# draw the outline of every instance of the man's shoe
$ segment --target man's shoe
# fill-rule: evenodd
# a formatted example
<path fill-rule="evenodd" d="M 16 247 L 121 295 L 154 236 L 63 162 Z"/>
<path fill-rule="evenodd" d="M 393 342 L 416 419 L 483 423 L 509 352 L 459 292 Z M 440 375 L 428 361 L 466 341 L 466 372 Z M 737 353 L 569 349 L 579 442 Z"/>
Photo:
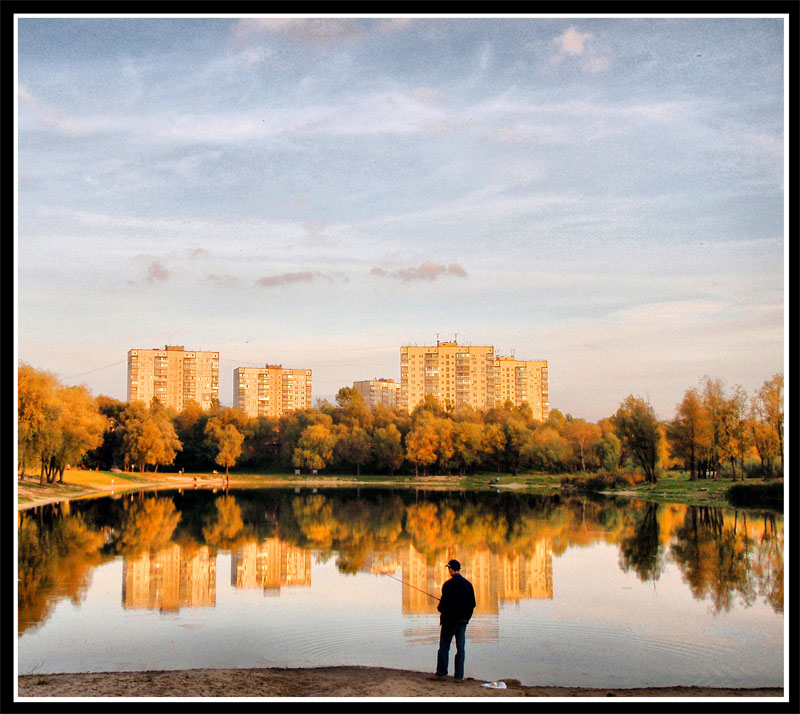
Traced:
<path fill-rule="evenodd" d="M 463 678 L 459 679 L 454 678 L 454 682 L 457 683 L 463 683 L 464 681 L 464 679 Z"/>
<path fill-rule="evenodd" d="M 428 680 L 437 681 L 441 681 L 446 679 L 446 677 L 447 676 L 443 675 L 434 674 L 427 677 Z"/>

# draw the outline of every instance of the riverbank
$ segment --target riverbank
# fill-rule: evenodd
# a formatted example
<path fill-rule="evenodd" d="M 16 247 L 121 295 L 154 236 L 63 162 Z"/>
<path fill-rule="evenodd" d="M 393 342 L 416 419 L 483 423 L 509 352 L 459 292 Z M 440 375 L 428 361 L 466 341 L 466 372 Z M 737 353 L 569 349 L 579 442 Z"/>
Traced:
<path fill-rule="evenodd" d="M 27 476 L 17 480 L 18 506 L 20 510 L 61 501 L 119 494 L 142 490 L 205 488 L 276 488 L 393 487 L 435 490 L 440 489 L 477 489 L 512 490 L 546 495 L 564 492 L 561 475 L 532 473 L 510 474 L 483 474 L 464 476 L 447 476 L 435 475 L 415 477 L 406 475 L 392 477 L 382 476 L 258 474 L 231 474 L 226 481 L 224 474 L 129 473 L 73 469 L 65 471 L 64 482 L 40 485 L 38 477 Z M 726 497 L 727 490 L 734 484 L 731 480 L 690 481 L 681 475 L 664 475 L 656 484 L 637 483 L 620 490 L 601 490 L 602 495 L 626 498 L 638 498 L 647 501 L 726 508 L 731 506 Z M 747 480 L 748 485 L 768 483 L 760 479 Z M 572 486 L 567 492 L 574 493 Z"/>
<path fill-rule="evenodd" d="M 343 666 L 314 668 L 204 669 L 160 671 L 61 674 L 29 674 L 18 677 L 19 697 L 202 697 L 269 698 L 292 697 L 326 698 L 419 697 L 430 698 L 543 697 L 651 697 L 665 698 L 682 697 L 780 698 L 784 696 L 783 688 L 761 688 L 753 689 L 698 687 L 656 687 L 621 689 L 542 686 L 527 686 L 514 679 L 504 679 L 507 689 L 490 689 L 482 686 L 486 680 L 467 677 L 462 684 L 449 678 L 443 681 L 428 680 L 429 673 L 374 667 Z"/>

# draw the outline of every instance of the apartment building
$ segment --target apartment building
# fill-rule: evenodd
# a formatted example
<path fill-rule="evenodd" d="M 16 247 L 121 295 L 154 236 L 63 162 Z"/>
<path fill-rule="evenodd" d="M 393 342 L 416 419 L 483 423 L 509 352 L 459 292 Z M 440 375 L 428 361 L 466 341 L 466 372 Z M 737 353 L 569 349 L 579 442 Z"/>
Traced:
<path fill-rule="evenodd" d="M 127 401 L 144 401 L 149 406 L 153 398 L 157 398 L 161 404 L 181 412 L 189 401 L 196 401 L 204 410 L 210 408 L 219 395 L 219 351 L 197 351 L 185 350 L 183 346 L 165 345 L 164 349 L 143 349 L 137 348 L 129 350 L 127 358 Z"/>
<path fill-rule="evenodd" d="M 534 418 L 540 421 L 546 421 L 549 415 L 549 397 L 548 364 L 546 360 L 517 360 L 513 357 L 497 356 L 495 360 L 494 376 L 495 380 L 495 404 L 500 405 L 510 402 L 517 407 L 526 402 L 529 406 Z"/>
<path fill-rule="evenodd" d="M 267 364 L 264 368 L 241 367 L 234 369 L 233 402 L 234 406 L 242 410 L 250 417 L 277 417 L 294 410 L 312 408 L 312 369 L 291 369 L 278 365 Z"/>
<path fill-rule="evenodd" d="M 383 404 L 390 408 L 395 408 L 398 404 L 398 398 L 401 385 L 392 379 L 380 378 L 379 379 L 355 381 L 353 383 L 353 387 L 363 398 L 365 402 L 369 407 L 373 407 L 379 404 Z"/>
<path fill-rule="evenodd" d="M 496 355 L 494 345 L 464 346 L 457 343 L 437 341 L 435 346 L 401 346 L 401 375 L 399 406 L 410 412 L 429 395 L 435 397 L 442 404 L 454 406 L 465 404 L 482 411 L 511 401 L 515 406 L 528 403 L 535 418 L 544 421 L 549 415 L 548 365 L 546 360 L 520 360 Z"/>

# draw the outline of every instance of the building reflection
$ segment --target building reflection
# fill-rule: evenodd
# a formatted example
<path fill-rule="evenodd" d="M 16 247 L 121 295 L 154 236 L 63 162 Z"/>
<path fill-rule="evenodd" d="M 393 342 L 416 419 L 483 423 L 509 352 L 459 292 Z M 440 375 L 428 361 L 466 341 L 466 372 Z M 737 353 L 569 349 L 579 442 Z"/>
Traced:
<path fill-rule="evenodd" d="M 146 552 L 135 558 L 125 557 L 123 568 L 124 572 L 122 598 L 124 609 L 158 609 L 162 611 L 177 611 L 183 607 L 213 607 L 216 603 L 216 559 L 212 557 L 207 546 L 185 547 L 174 543 L 153 554 Z"/>
<path fill-rule="evenodd" d="M 470 547 L 456 547 L 442 555 L 441 560 L 432 563 L 410 543 L 389 551 L 376 551 L 368 554 L 360 571 L 375 574 L 388 574 L 401 580 L 401 608 L 404 616 L 437 614 L 438 597 L 447 574 L 443 564 L 452 557 L 462 562 L 462 572 L 474 585 L 477 604 L 472 637 L 481 637 L 480 627 L 489 628 L 483 635 L 496 637 L 497 617 L 503 603 L 531 599 L 553 599 L 552 548 L 548 539 L 541 539 L 530 552 L 506 554 Z M 216 603 L 216 560 L 207 546 L 188 547 L 173 543 L 160 551 L 124 558 L 123 604 L 126 609 L 156 609 L 172 611 L 190 607 L 213 607 Z M 283 587 L 311 587 L 311 550 L 297 547 L 275 537 L 242 544 L 231 551 L 230 585 L 236 588 L 261 588 L 266 595 L 278 596 Z"/>
<path fill-rule="evenodd" d="M 262 588 L 267 595 L 278 595 L 282 587 L 302 586 L 308 588 L 311 584 L 311 551 L 294 546 L 275 538 L 267 538 L 260 542 L 252 541 L 240 546 L 231 553 L 231 586 L 238 588 Z"/>
<path fill-rule="evenodd" d="M 437 601 L 426 593 L 440 595 L 442 585 L 448 576 L 443 564 L 453 557 L 462 563 L 462 575 L 471 581 L 475 590 L 477 605 L 475 615 L 498 613 L 501 602 L 529 599 L 553 599 L 552 566 L 552 547 L 548 539 L 539 540 L 531 553 L 499 554 L 486 549 L 466 547 L 457 547 L 445 553 L 440 562 L 429 564 L 425 555 L 409 544 L 398 551 L 397 559 L 404 583 L 402 605 L 404 613 L 413 614 L 436 612 Z"/>
<path fill-rule="evenodd" d="M 442 585 L 448 577 L 444 565 L 451 557 L 461 561 L 463 575 L 473 583 L 477 603 L 467 636 L 473 641 L 496 640 L 499 636 L 499 611 L 502 603 L 531 599 L 553 599 L 552 548 L 549 538 L 538 541 L 530 553 L 501 554 L 485 549 L 458 547 L 445 553 L 439 562 L 429 563 L 425 555 L 409 544 L 392 552 L 373 553 L 366 561 L 362 570 L 378 574 L 389 574 L 402 580 L 402 613 L 410 618 L 437 613 L 438 600 L 430 595 L 440 596 Z M 421 643 L 435 643 L 438 639 L 438 627 L 432 626 L 429 621 L 420 620 L 417 624 L 403 628 L 405 636 Z"/>

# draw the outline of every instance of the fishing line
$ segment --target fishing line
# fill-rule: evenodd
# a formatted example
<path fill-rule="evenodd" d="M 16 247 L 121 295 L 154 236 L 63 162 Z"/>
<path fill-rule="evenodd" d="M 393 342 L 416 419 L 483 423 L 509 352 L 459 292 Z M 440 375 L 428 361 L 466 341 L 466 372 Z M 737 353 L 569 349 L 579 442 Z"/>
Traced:
<path fill-rule="evenodd" d="M 419 591 L 437 600 L 441 600 L 441 598 L 431 594 L 404 581 L 388 573 L 382 573 L 395 580 L 409 587 Z"/>

